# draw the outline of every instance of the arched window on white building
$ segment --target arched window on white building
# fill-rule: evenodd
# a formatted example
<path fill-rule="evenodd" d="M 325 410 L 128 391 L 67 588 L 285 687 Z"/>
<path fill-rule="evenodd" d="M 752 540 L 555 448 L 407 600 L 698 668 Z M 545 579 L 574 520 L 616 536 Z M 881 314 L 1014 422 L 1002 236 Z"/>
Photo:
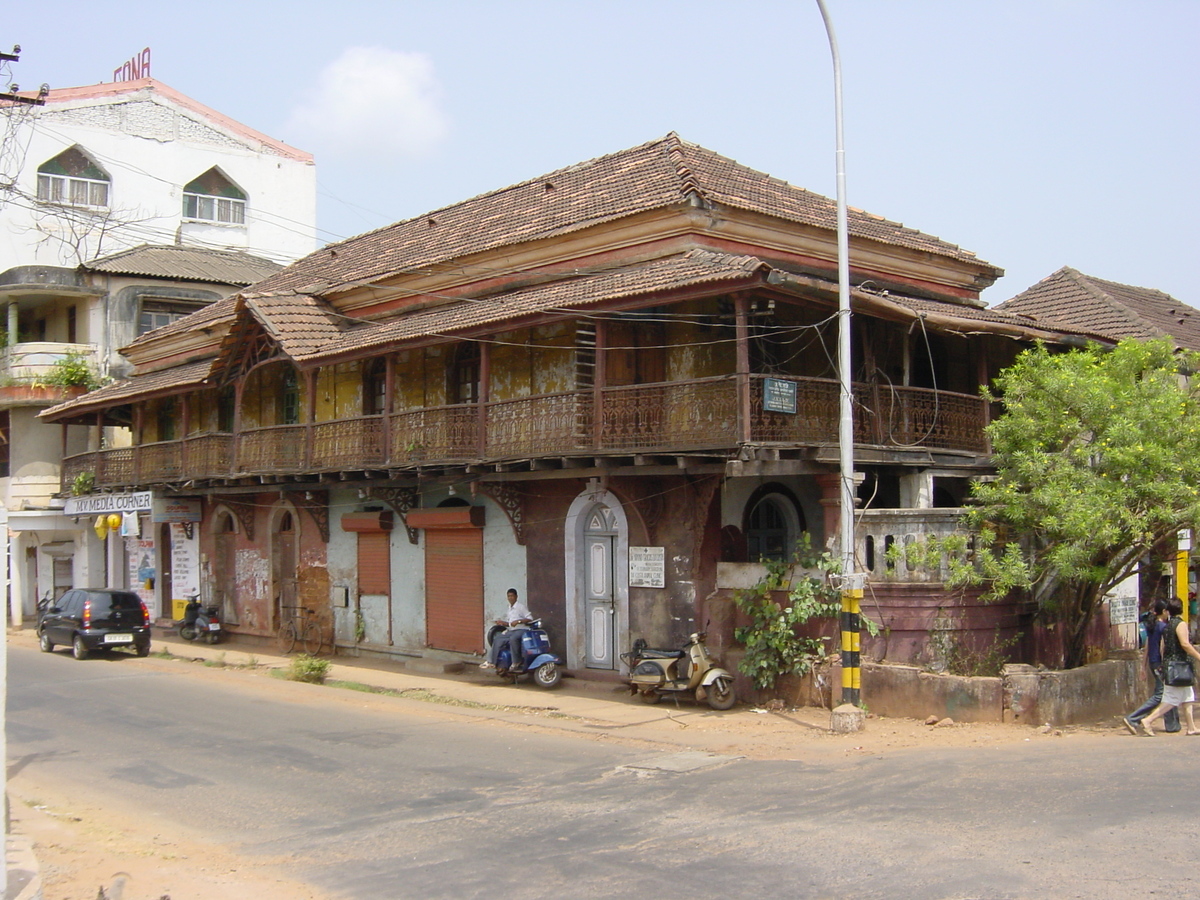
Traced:
<path fill-rule="evenodd" d="M 244 225 L 247 198 L 245 193 L 217 168 L 213 167 L 185 186 L 183 196 L 183 217 L 189 220 L 234 225 Z"/>
<path fill-rule="evenodd" d="M 77 207 L 102 209 L 109 207 L 111 177 L 88 155 L 76 144 L 39 166 L 37 172 L 37 199 L 41 202 Z"/>

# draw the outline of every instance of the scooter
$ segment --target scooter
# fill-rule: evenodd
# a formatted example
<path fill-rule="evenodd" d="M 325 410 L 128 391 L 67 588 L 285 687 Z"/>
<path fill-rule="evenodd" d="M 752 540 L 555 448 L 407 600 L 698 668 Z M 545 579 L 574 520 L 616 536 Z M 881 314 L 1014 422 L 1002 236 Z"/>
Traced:
<path fill-rule="evenodd" d="M 620 655 L 629 668 L 629 691 L 647 703 L 656 703 L 666 694 L 694 693 L 698 702 L 706 701 L 713 710 L 729 710 L 736 702 L 732 675 L 725 669 L 717 665 L 708 654 L 705 642 L 706 632 L 692 633 L 688 642 L 682 650 L 653 649 L 648 647 L 644 639 L 638 639 L 630 651 Z"/>
<path fill-rule="evenodd" d="M 220 640 L 221 628 L 217 607 L 214 605 L 205 607 L 200 604 L 197 596 L 193 595 L 189 600 L 185 608 L 185 615 L 179 627 L 179 635 L 186 640 L 193 641 L 203 640 L 214 645 Z"/>
<path fill-rule="evenodd" d="M 512 673 L 513 663 L 507 642 L 498 649 L 495 672 L 502 677 L 509 679 L 515 684 L 522 674 L 530 674 L 537 685 L 547 689 L 556 687 L 562 679 L 561 660 L 550 652 L 550 642 L 539 618 L 529 623 L 521 638 L 521 663 L 524 673 Z M 492 625 L 487 636 L 489 646 L 507 630 L 505 625 Z"/>

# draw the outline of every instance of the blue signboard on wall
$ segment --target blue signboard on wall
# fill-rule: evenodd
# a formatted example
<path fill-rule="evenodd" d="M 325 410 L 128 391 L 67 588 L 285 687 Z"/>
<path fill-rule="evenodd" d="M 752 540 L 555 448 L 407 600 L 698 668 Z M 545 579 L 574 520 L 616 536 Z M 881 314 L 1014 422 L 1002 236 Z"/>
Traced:
<path fill-rule="evenodd" d="M 797 382 L 773 378 L 764 378 L 763 383 L 763 411 L 795 414 L 797 410 Z"/>

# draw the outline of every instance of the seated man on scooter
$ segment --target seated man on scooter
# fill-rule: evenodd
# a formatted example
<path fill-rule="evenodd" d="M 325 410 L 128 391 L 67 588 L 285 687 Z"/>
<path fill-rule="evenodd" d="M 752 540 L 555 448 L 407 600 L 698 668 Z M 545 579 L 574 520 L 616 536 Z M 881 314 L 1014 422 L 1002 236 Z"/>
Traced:
<path fill-rule="evenodd" d="M 518 591 L 511 587 L 507 592 L 508 608 L 505 617 L 494 620 L 496 624 L 508 627 L 505 632 L 497 634 L 488 650 L 488 660 L 480 668 L 495 669 L 501 643 L 508 642 L 511 667 L 509 672 L 518 673 L 523 671 L 521 647 L 521 637 L 529 629 L 522 627 L 532 622 L 534 618 L 528 608 L 518 600 Z"/>

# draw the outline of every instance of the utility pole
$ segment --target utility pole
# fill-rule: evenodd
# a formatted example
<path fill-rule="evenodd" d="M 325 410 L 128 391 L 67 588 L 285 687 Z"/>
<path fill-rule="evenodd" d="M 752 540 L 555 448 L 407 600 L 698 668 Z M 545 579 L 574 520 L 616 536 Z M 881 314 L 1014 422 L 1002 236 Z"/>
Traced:
<path fill-rule="evenodd" d="M 853 452 L 854 439 L 851 373 L 851 318 L 847 206 L 845 192 L 845 159 L 842 108 L 842 86 L 840 56 L 832 23 L 823 0 L 816 0 L 827 32 L 834 72 L 837 199 L 837 230 L 839 305 L 839 428 L 841 603 L 840 627 L 841 634 L 842 701 L 857 710 L 842 715 L 839 730 L 858 730 L 861 726 L 860 696 L 861 684 L 860 638 L 861 626 L 860 610 L 863 591 L 863 576 L 855 572 L 854 533 L 855 494 Z"/>
<path fill-rule="evenodd" d="M 8 104 L 16 106 L 43 106 L 50 87 L 44 83 L 36 95 L 31 97 L 19 94 L 19 84 L 9 83 L 0 86 L 0 106 Z M 7 688 L 7 641 L 0 642 L 0 760 L 6 758 L 7 750 L 5 733 L 7 718 L 6 704 Z M 6 814 L 4 826 L 4 840 L 0 847 L 0 868 L 7 895 L 8 879 L 8 818 Z M 3 81 L 7 81 L 8 64 L 19 61 L 20 45 L 14 45 L 11 53 L 0 52 L 0 72 L 4 73 Z M 11 590 L 10 570 L 12 558 L 5 552 L 5 568 L 2 581 Z M 3 792 L 0 797 L 7 796 L 7 775 L 0 775 L 0 788 Z M 0 517 L 7 524 L 8 510 L 0 510 Z M 8 545 L 7 531 L 5 527 L 5 541 Z M 14 180 L 18 173 L 13 172 Z M 4 619 L 7 626 L 7 614 Z M 7 125 L 12 126 L 11 120 Z"/>
<path fill-rule="evenodd" d="M 19 85 L 15 84 L 5 85 L 6 91 L 0 92 L 0 100 L 18 104 L 41 106 L 45 104 L 45 98 L 49 91 L 49 84 L 42 84 L 37 94 L 33 96 L 26 96 L 19 93 Z M 18 62 L 21 49 L 20 45 L 14 45 L 11 53 L 0 52 L 0 63 Z"/>

